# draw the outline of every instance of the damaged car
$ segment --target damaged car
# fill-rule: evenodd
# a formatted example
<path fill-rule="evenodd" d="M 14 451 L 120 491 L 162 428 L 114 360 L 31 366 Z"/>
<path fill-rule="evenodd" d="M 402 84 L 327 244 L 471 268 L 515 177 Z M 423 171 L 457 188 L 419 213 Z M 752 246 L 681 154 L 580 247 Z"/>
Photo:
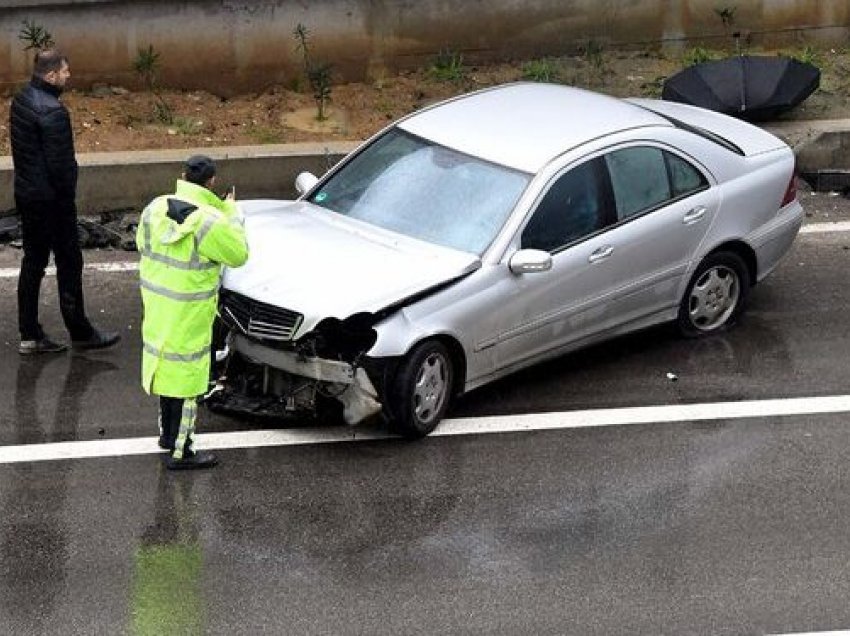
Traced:
<path fill-rule="evenodd" d="M 434 430 L 455 397 L 532 364 L 616 336 L 664 322 L 674 322 L 686 337 L 706 336 L 729 327 L 744 308 L 750 288 L 770 273 L 790 248 L 804 217 L 796 195 L 793 153 L 780 139 L 747 123 L 695 107 L 648 99 L 624 100 L 564 86 L 520 82 L 483 90 L 423 109 L 387 127 L 320 178 L 303 172 L 295 182 L 301 197 L 293 201 L 259 200 L 241 202 L 251 254 L 246 266 L 225 272 L 220 298 L 217 406 L 234 411 L 283 417 L 340 413 L 352 425 L 380 412 L 406 437 L 420 437 Z"/>

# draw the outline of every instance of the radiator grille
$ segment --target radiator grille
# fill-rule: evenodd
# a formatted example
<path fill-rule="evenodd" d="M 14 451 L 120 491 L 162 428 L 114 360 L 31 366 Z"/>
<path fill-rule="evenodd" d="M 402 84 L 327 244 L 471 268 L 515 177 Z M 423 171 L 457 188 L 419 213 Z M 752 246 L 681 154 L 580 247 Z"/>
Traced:
<path fill-rule="evenodd" d="M 222 290 L 220 297 L 220 303 L 219 312 L 225 322 L 252 338 L 279 341 L 290 341 L 303 321 L 303 315 L 296 312 L 251 299 L 238 293 Z"/>

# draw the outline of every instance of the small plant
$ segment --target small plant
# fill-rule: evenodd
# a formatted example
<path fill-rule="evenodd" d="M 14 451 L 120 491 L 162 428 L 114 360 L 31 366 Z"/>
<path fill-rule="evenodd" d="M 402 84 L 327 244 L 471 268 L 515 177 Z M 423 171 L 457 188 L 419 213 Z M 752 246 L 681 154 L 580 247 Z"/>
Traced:
<path fill-rule="evenodd" d="M 596 40 L 590 39 L 587 42 L 584 48 L 584 58 L 591 66 L 600 67 L 604 65 L 604 45 Z"/>
<path fill-rule="evenodd" d="M 199 121 L 195 118 L 178 116 L 172 118 L 172 123 L 179 134 L 186 136 L 194 135 L 203 131 L 203 122 Z"/>
<path fill-rule="evenodd" d="M 35 23 L 25 19 L 22 23 L 22 27 L 17 38 L 26 44 L 24 51 L 34 50 L 41 51 L 53 47 L 55 43 L 51 33 L 41 25 Z"/>
<path fill-rule="evenodd" d="M 463 57 L 460 53 L 448 49 L 444 49 L 439 51 L 434 61 L 429 69 L 429 74 L 435 79 L 439 81 L 450 81 L 459 82 L 464 78 Z"/>
<path fill-rule="evenodd" d="M 136 58 L 133 62 L 132 67 L 142 80 L 147 90 L 153 94 L 155 99 L 154 108 L 154 116 L 157 121 L 166 124 L 172 124 L 174 120 L 173 110 L 161 95 L 158 85 L 158 76 L 160 65 L 160 53 L 155 51 L 152 44 L 146 49 L 139 49 Z"/>
<path fill-rule="evenodd" d="M 584 47 L 583 56 L 586 63 L 587 63 L 592 74 L 588 79 L 589 84 L 599 83 L 604 84 L 607 70 L 607 66 L 605 57 L 604 44 L 593 39 L 589 39 Z"/>
<path fill-rule="evenodd" d="M 332 65 L 328 63 L 317 63 L 312 60 L 308 45 L 308 41 L 310 34 L 308 30 L 303 24 L 299 23 L 292 32 L 297 42 L 296 50 L 301 52 L 303 58 L 305 73 L 310 84 L 317 107 L 317 121 L 323 121 L 327 120 L 326 111 L 327 103 L 331 100 L 332 86 Z"/>
<path fill-rule="evenodd" d="M 737 10 L 737 6 L 727 6 L 725 7 L 718 7 L 714 9 L 714 13 L 719 17 L 724 27 L 728 29 L 734 24 L 734 17 Z"/>
<path fill-rule="evenodd" d="M 729 30 L 735 25 L 735 14 L 737 10 L 737 6 L 715 7 L 714 12 L 721 21 L 725 32 L 732 37 L 735 43 L 735 54 L 740 55 L 744 53 L 741 40 L 744 39 L 744 49 L 749 45 L 750 35 L 748 32 L 743 32 L 740 30 L 734 30 L 730 35 Z"/>
<path fill-rule="evenodd" d="M 651 81 L 645 82 L 641 85 L 642 94 L 646 97 L 653 98 L 660 98 L 662 94 L 664 83 L 667 79 L 666 76 L 659 76 Z"/>
<path fill-rule="evenodd" d="M 806 45 L 803 49 L 790 55 L 790 57 L 804 63 L 810 64 L 819 68 L 823 66 L 823 59 L 820 53 L 815 49 L 809 45 Z"/>
<path fill-rule="evenodd" d="M 546 58 L 541 60 L 531 60 L 522 65 L 522 77 L 526 79 L 537 82 L 551 82 L 556 80 L 556 72 L 553 64 Z"/>
<path fill-rule="evenodd" d="M 685 66 L 691 66 L 713 60 L 714 56 L 710 51 L 702 47 L 697 46 L 686 50 L 683 56 L 683 62 Z"/>
<path fill-rule="evenodd" d="M 132 66 L 134 71 L 138 74 L 144 83 L 147 89 L 151 91 L 155 90 L 157 82 L 157 76 L 160 64 L 160 54 L 154 50 L 153 46 L 149 45 L 147 49 L 139 49 L 136 58 L 133 62 Z"/>

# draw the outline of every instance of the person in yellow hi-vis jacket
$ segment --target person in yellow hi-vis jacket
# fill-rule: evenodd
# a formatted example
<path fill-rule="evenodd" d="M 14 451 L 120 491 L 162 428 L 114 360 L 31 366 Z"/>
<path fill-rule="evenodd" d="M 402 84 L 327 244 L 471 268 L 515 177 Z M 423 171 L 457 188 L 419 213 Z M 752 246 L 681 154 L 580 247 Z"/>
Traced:
<path fill-rule="evenodd" d="M 212 328 L 215 317 L 222 265 L 238 267 L 247 262 L 248 252 L 242 216 L 236 205 L 233 190 L 222 200 L 212 191 L 215 181 L 215 163 L 208 156 L 194 155 L 185 162 L 182 178 L 177 181 L 175 193 L 158 197 L 143 210 L 136 236 L 140 257 L 140 282 L 144 313 L 142 327 L 142 384 L 145 391 L 160 398 L 160 447 L 171 452 L 166 462 L 169 469 L 202 468 L 215 465 L 217 460 L 212 453 L 197 451 L 192 447 L 197 409 L 197 398 L 206 392 L 210 375 Z"/>

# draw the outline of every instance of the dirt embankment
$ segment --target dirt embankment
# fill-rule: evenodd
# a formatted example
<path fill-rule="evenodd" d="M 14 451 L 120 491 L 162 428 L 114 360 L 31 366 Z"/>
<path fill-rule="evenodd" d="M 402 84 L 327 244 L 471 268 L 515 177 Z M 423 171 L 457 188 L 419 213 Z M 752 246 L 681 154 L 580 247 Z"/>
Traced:
<path fill-rule="evenodd" d="M 312 141 L 365 139 L 395 119 L 432 102 L 461 93 L 501 83 L 521 80 L 552 81 L 583 87 L 619 96 L 659 96 L 664 78 L 682 69 L 684 59 L 650 53 L 597 53 L 478 67 L 465 66 L 459 57 L 439 60 L 430 68 L 389 77 L 376 84 L 356 83 L 332 86 L 328 120 L 316 121 L 316 105 L 309 91 L 275 86 L 259 94 L 245 95 L 225 100 L 205 92 L 163 91 L 159 97 L 147 92 L 129 92 L 121 87 L 99 86 L 87 91 L 72 88 L 64 98 L 72 114 L 78 152 L 261 144 Z M 842 50 L 814 51 L 807 49 L 783 53 L 805 56 L 822 68 L 821 88 L 786 119 L 829 119 L 850 117 L 850 54 Z M 8 118 L 9 99 L 0 102 L 0 155 L 9 155 Z M 163 103 L 171 115 L 164 116 Z"/>

